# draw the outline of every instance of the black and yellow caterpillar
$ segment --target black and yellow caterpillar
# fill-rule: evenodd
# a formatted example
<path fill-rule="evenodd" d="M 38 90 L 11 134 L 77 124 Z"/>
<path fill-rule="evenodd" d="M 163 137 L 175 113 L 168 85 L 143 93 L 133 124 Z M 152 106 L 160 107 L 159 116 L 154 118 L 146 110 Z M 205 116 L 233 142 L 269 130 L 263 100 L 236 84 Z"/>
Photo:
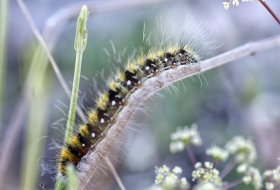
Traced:
<path fill-rule="evenodd" d="M 161 48 L 150 50 L 147 55 L 142 54 L 134 60 L 128 62 L 125 71 L 118 71 L 115 80 L 111 80 L 108 84 L 108 90 L 104 93 L 100 95 L 96 103 L 96 108 L 89 111 L 87 115 L 87 123 L 79 126 L 78 133 L 74 134 L 65 146 L 59 151 L 58 166 L 58 170 L 60 175 L 64 176 L 66 172 L 66 164 L 71 163 L 76 166 L 78 165 L 81 160 L 90 150 L 93 152 L 100 142 L 105 138 L 107 130 L 114 124 L 118 116 L 118 113 L 122 110 L 131 94 L 142 86 L 144 81 L 159 74 L 163 71 L 175 68 L 181 65 L 188 65 L 196 64 L 199 60 L 199 56 L 196 50 L 188 45 L 181 46 L 179 45 L 171 45 L 167 48 Z"/>

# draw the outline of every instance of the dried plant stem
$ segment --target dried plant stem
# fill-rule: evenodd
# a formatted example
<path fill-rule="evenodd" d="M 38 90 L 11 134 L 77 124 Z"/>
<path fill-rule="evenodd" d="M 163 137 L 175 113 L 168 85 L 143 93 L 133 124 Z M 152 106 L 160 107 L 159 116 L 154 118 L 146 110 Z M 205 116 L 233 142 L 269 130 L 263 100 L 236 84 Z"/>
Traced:
<path fill-rule="evenodd" d="M 190 146 L 187 146 L 186 149 L 191 162 L 193 166 L 195 165 L 197 161 L 196 160 L 195 156 Z"/>
<path fill-rule="evenodd" d="M 229 162 L 228 163 L 222 171 L 220 175 L 221 178 L 223 179 L 234 167 L 236 163 L 234 159 L 233 159 Z"/>
<path fill-rule="evenodd" d="M 0 169 L 0 187 L 4 187 L 4 185 L 3 185 L 5 173 L 10 163 L 11 152 L 13 153 L 15 145 L 15 140 L 18 135 L 21 131 L 19 126 L 21 126 L 22 122 L 26 115 L 27 108 L 28 102 L 28 97 L 27 95 L 23 95 L 20 100 L 21 104 L 19 104 L 15 107 L 13 115 L 14 117 L 10 121 L 8 125 L 8 129 L 9 129 L 5 134 L 3 141 L 6 143 L 2 143 L 0 147 L 2 151 L 1 150 Z M 17 127 L 12 127 L 15 126 Z"/>
<path fill-rule="evenodd" d="M 280 20 L 274 12 L 264 0 L 259 0 L 260 2 L 269 12 L 277 22 L 280 26 Z"/>
<path fill-rule="evenodd" d="M 222 65 L 249 55 L 253 55 L 258 52 L 266 50 L 271 48 L 278 47 L 280 46 L 280 35 L 278 35 L 273 37 L 255 42 L 250 42 L 246 44 L 234 49 L 221 54 L 212 58 L 205 60 L 201 62 L 201 72 L 203 72 L 214 68 Z"/>
<path fill-rule="evenodd" d="M 113 175 L 119 186 L 121 190 L 126 190 L 122 182 L 115 169 L 113 165 L 110 160 L 106 157 L 105 158 L 105 162 L 107 165 L 109 169 Z"/>

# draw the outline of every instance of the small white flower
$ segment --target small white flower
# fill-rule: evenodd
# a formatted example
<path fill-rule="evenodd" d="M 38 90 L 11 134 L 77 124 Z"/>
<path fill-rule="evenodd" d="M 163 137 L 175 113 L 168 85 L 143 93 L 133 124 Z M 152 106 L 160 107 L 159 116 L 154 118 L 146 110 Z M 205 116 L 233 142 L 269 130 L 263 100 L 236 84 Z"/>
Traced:
<path fill-rule="evenodd" d="M 225 9 L 228 9 L 229 7 L 229 3 L 227 2 L 223 2 L 223 5 Z"/>
<path fill-rule="evenodd" d="M 208 155 L 212 157 L 213 157 L 214 161 L 218 162 L 219 161 L 221 160 L 224 161 L 228 158 L 229 154 L 229 152 L 215 145 L 212 145 L 211 148 L 206 149 L 206 155 Z"/>
<path fill-rule="evenodd" d="M 274 188 L 274 184 L 270 182 L 266 182 L 265 185 L 266 190 L 273 190 Z"/>
<path fill-rule="evenodd" d="M 194 170 L 192 173 L 192 177 L 193 177 L 192 181 L 195 181 L 193 180 L 197 179 L 201 177 L 201 172 L 197 170 Z"/>
<path fill-rule="evenodd" d="M 249 184 L 253 181 L 252 180 L 251 176 L 244 176 L 242 179 L 245 184 Z"/>
<path fill-rule="evenodd" d="M 208 172 L 204 174 L 203 177 L 204 181 L 209 182 L 207 181 L 212 181 L 212 174 Z"/>
<path fill-rule="evenodd" d="M 244 173 L 247 169 L 247 165 L 246 164 L 242 164 L 238 166 L 236 170 L 237 170 L 238 173 Z"/>
<path fill-rule="evenodd" d="M 214 177 L 218 177 L 218 176 L 220 172 L 215 168 L 211 170 L 211 172 Z"/>
<path fill-rule="evenodd" d="M 163 181 L 164 177 L 162 174 L 158 174 L 156 177 L 155 182 L 157 184 Z"/>
<path fill-rule="evenodd" d="M 171 142 L 169 146 L 169 148 L 170 152 L 174 154 L 175 153 L 182 152 L 185 148 L 185 146 L 183 142 L 179 141 L 174 141 L 176 142 Z"/>
<path fill-rule="evenodd" d="M 200 146 L 202 143 L 202 138 L 201 140 L 200 136 L 194 136 L 191 141 L 192 144 L 196 146 Z"/>
<path fill-rule="evenodd" d="M 262 177 L 258 169 L 253 167 L 249 167 L 247 171 L 247 176 L 250 176 L 251 178 L 251 182 L 254 187 L 254 188 L 258 190 L 262 188 L 263 184 L 262 183 Z"/>
<path fill-rule="evenodd" d="M 163 182 L 162 187 L 164 189 L 174 189 L 174 188 L 176 185 L 177 177 L 174 175 L 168 175 Z"/>
<path fill-rule="evenodd" d="M 265 178 L 266 177 L 269 177 L 273 175 L 273 171 L 271 170 L 265 170 L 263 174 Z"/>
<path fill-rule="evenodd" d="M 175 175 L 180 175 L 182 172 L 182 168 L 177 166 L 176 165 L 172 171 Z"/>
<path fill-rule="evenodd" d="M 213 167 L 213 163 L 207 161 L 207 162 L 204 163 L 205 167 L 208 169 L 212 169 Z"/>
<path fill-rule="evenodd" d="M 280 174 L 278 170 L 272 170 L 273 176 L 273 180 L 278 184 L 280 184 Z"/>
<path fill-rule="evenodd" d="M 190 185 L 184 176 L 182 179 L 181 177 L 180 184 L 180 188 L 183 189 L 189 189 L 190 187 Z"/>
<path fill-rule="evenodd" d="M 194 166 L 195 169 L 201 168 L 202 166 L 201 162 L 197 162 Z"/>
<path fill-rule="evenodd" d="M 215 178 L 213 182 L 215 182 L 213 183 L 219 187 L 221 187 L 223 184 L 221 177 L 217 176 L 219 175 L 218 173 L 216 178 Z M 219 171 L 218 170 L 218 172 L 219 172 Z"/>
<path fill-rule="evenodd" d="M 237 0 L 233 0 L 232 4 L 235 6 L 238 6 L 239 5 L 239 1 Z"/>

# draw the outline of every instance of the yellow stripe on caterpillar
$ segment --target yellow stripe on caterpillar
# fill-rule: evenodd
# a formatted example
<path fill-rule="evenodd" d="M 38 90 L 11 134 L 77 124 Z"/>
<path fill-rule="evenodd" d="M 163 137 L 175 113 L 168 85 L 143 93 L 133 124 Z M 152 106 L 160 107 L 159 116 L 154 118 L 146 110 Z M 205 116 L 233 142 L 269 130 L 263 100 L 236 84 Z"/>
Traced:
<path fill-rule="evenodd" d="M 180 49 L 178 46 L 179 45 L 174 45 L 170 47 L 167 49 L 167 52 L 173 55 L 178 53 Z"/>
<path fill-rule="evenodd" d="M 136 66 L 134 63 L 129 62 L 126 67 L 126 70 L 130 71 L 132 73 L 136 73 L 134 72 L 138 70 L 137 64 Z"/>
<path fill-rule="evenodd" d="M 105 110 L 107 106 L 108 101 L 109 103 L 109 98 L 108 93 L 103 93 L 103 94 L 99 92 L 98 95 L 99 93 L 99 97 L 97 101 L 97 107 L 103 110 Z"/>
<path fill-rule="evenodd" d="M 163 58 L 164 57 L 164 53 L 165 53 L 163 49 L 161 47 L 158 51 L 157 49 L 156 55 L 160 58 Z"/>
<path fill-rule="evenodd" d="M 147 58 L 148 56 L 148 60 L 149 59 L 153 61 L 156 60 L 157 56 L 157 55 L 154 51 L 150 51 L 148 54 Z"/>
<path fill-rule="evenodd" d="M 126 78 L 125 77 L 125 73 L 120 71 L 117 71 L 117 77 L 120 82 L 125 82 Z"/>
<path fill-rule="evenodd" d="M 108 83 L 109 85 L 109 89 L 115 92 L 117 92 L 117 89 L 121 88 L 120 87 L 119 83 L 115 82 L 117 81 L 112 80 Z"/>
<path fill-rule="evenodd" d="M 146 58 L 142 55 L 138 57 L 137 60 L 136 60 L 138 65 L 140 66 L 144 66 L 146 61 Z"/>
<path fill-rule="evenodd" d="M 89 111 L 87 115 L 88 115 L 88 119 L 90 124 L 95 124 L 99 121 L 98 120 L 97 110 L 93 109 L 94 110 Z"/>
<path fill-rule="evenodd" d="M 79 129 L 79 133 L 83 136 L 86 137 L 90 135 L 90 134 L 86 125 L 81 125 Z"/>

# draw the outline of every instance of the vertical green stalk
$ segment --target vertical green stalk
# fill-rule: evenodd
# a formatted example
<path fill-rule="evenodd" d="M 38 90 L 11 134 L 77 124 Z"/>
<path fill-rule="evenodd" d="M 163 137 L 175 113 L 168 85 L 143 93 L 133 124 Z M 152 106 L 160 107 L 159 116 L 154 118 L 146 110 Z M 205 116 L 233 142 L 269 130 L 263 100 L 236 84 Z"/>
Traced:
<path fill-rule="evenodd" d="M 41 159 L 39 159 L 42 154 L 42 152 L 45 142 L 45 138 L 42 138 L 45 134 L 47 127 L 47 120 L 49 111 L 48 108 L 48 84 L 50 80 L 45 70 L 39 69 L 37 73 L 33 75 L 33 79 L 34 83 L 30 88 L 32 99 L 29 106 L 28 126 L 26 131 L 25 140 L 22 163 L 21 182 L 21 189 L 24 190 L 36 189 L 39 173 Z M 40 51 L 42 52 L 37 60 L 40 64 L 44 55 L 44 51 Z"/>
<path fill-rule="evenodd" d="M 8 14 L 9 0 L 0 0 L 0 125 L 1 127 L 2 114 L 4 88 L 5 76 L 6 49 L 7 36 L 7 32 Z M 0 129 L 0 134 L 1 132 L 1 128 Z"/>
<path fill-rule="evenodd" d="M 86 48 L 88 35 L 86 27 L 86 23 L 88 16 L 88 11 L 87 6 L 84 5 L 81 10 L 79 17 L 78 17 L 76 33 L 74 47 L 76 51 L 76 59 L 74 75 L 72 91 L 69 113 L 68 114 L 68 118 L 65 136 L 64 143 L 68 143 L 73 133 L 74 124 L 76 111 L 78 95 L 79 87 L 80 75 L 82 60 L 83 53 Z M 58 179 L 56 183 L 55 189 L 58 190 L 66 190 L 67 186 L 63 180 L 59 179 Z M 76 171 L 67 169 L 67 172 L 68 180 L 73 180 L 74 172 Z M 76 184 L 75 186 L 71 186 L 72 182 L 68 182 L 68 189 L 72 190 L 77 189 Z"/>
<path fill-rule="evenodd" d="M 72 91 L 69 113 L 68 114 L 68 118 L 66 132 L 64 142 L 68 142 L 70 137 L 73 133 L 73 129 L 74 125 L 76 110 L 77 102 L 79 87 L 80 76 L 82 60 L 83 52 L 85 50 L 87 43 L 87 39 L 88 35 L 87 34 L 86 23 L 88 15 L 87 7 L 84 5 L 81 10 L 77 23 L 77 27 L 76 32 L 74 47 L 76 51 L 76 59 L 74 75 Z"/>
<path fill-rule="evenodd" d="M 69 164 L 68 166 L 67 164 L 66 172 L 67 170 L 68 184 L 68 190 L 78 190 L 79 186 L 79 180 L 75 171 L 75 169 L 73 165 Z"/>

